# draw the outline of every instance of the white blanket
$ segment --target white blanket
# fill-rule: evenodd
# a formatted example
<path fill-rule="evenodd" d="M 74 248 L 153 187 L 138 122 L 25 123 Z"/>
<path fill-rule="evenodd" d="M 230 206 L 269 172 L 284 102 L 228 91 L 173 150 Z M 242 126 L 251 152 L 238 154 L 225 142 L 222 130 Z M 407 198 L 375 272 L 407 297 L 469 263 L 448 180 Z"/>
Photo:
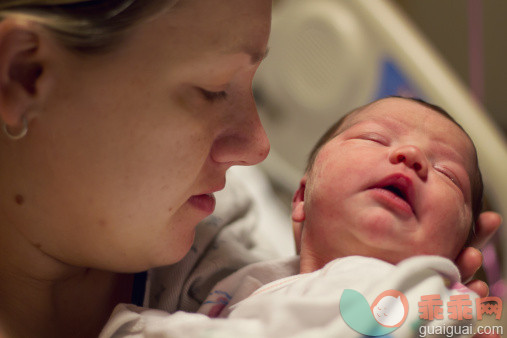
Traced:
<path fill-rule="evenodd" d="M 297 261 L 291 260 L 256 264 L 239 271 L 219 284 L 207 300 L 213 300 L 218 291 L 227 292 L 232 299 L 226 307 L 227 318 L 210 318 L 204 315 L 179 311 L 171 315 L 161 311 L 145 309 L 127 305 L 117 307 L 110 321 L 100 337 L 307 337 L 360 337 L 361 335 L 350 328 L 341 316 L 340 303 L 342 292 L 346 289 L 353 289 L 361 293 L 370 305 L 382 291 L 394 289 L 403 293 L 408 299 L 408 314 L 402 326 L 389 334 L 394 337 L 416 337 L 420 335 L 420 327 L 440 326 L 448 331 L 450 327 L 462 326 L 461 333 L 471 327 L 472 320 L 452 321 L 449 315 L 454 312 L 446 306 L 451 296 L 464 295 L 470 299 L 472 315 L 475 319 L 475 300 L 477 296 L 459 283 L 460 278 L 458 270 L 451 261 L 440 257 L 430 256 L 415 257 L 402 262 L 396 266 L 371 258 L 354 256 L 335 260 L 320 270 L 307 274 L 291 276 L 268 283 L 266 279 L 277 278 L 284 274 L 292 274 L 297 267 Z M 443 320 L 421 321 L 419 316 L 421 296 L 439 294 L 442 301 Z M 212 301 L 200 310 L 209 313 L 210 305 L 217 304 Z M 255 293 L 241 300 L 259 286 L 263 285 Z"/>

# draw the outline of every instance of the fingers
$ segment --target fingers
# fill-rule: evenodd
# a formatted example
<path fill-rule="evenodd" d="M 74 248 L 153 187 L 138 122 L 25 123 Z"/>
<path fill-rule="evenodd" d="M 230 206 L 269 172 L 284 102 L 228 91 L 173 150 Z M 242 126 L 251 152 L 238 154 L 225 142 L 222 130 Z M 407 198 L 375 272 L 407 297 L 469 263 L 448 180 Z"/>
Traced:
<path fill-rule="evenodd" d="M 456 260 L 456 264 L 462 275 L 462 280 L 465 281 L 469 280 L 482 265 L 482 253 L 477 249 L 483 247 L 491 238 L 496 233 L 502 222 L 501 216 L 497 213 L 487 211 L 489 212 L 483 212 L 479 217 L 476 228 L 476 234 L 471 243 L 472 247 L 465 248 L 460 254 Z M 479 297 L 487 297 L 489 293 L 488 285 L 484 282 L 479 280 L 471 280 L 465 285 L 470 289 L 479 295 Z M 492 334 L 488 335 L 475 335 L 474 338 L 493 338 L 500 337 L 499 335 Z"/>
<path fill-rule="evenodd" d="M 466 284 L 467 287 L 479 295 L 480 298 L 487 297 L 489 294 L 489 289 L 488 285 L 484 282 L 480 280 L 473 280 Z"/>
<path fill-rule="evenodd" d="M 482 263 L 482 256 L 481 252 L 477 249 L 472 247 L 466 247 L 460 254 L 457 258 L 455 262 L 462 276 L 462 280 L 466 282 L 467 281 L 472 278 L 476 271 L 481 267 Z"/>
<path fill-rule="evenodd" d="M 478 220 L 476 227 L 476 234 L 472 241 L 472 246 L 476 248 L 482 248 L 496 232 L 500 226 L 502 222 L 502 218 L 498 213 L 490 211 L 486 211 L 481 213 Z"/>

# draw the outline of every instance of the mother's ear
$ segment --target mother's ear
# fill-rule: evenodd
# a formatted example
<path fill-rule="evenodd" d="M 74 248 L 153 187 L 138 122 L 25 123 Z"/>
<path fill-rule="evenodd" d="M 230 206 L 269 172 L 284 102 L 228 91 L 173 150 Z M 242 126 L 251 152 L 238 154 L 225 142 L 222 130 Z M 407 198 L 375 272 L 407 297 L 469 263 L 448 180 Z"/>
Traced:
<path fill-rule="evenodd" d="M 295 193 L 292 202 L 292 216 L 293 232 L 295 241 L 296 251 L 299 255 L 301 248 L 301 239 L 302 233 L 303 223 L 305 219 L 304 202 L 305 191 L 306 187 L 307 177 L 306 175 L 301 179 L 299 187 Z"/>
<path fill-rule="evenodd" d="M 23 126 L 23 120 L 28 118 L 27 113 L 35 104 L 38 97 L 38 87 L 37 80 L 41 77 L 43 70 L 42 61 L 39 54 L 40 34 L 41 26 L 28 22 L 29 21 L 10 18 L 0 21 L 0 119 L 13 134 Z"/>

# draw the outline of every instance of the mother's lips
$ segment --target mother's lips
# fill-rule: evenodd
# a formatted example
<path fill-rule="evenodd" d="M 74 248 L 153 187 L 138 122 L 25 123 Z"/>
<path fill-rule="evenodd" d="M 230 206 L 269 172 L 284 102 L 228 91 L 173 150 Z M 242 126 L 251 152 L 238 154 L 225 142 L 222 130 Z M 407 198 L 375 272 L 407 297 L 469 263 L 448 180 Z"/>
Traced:
<path fill-rule="evenodd" d="M 194 195 L 190 197 L 188 201 L 194 206 L 204 212 L 208 214 L 214 213 L 213 212 L 215 208 L 216 202 L 214 195 L 211 193 L 208 194 Z"/>
<path fill-rule="evenodd" d="M 208 215 L 214 212 L 216 202 L 215 198 L 214 193 L 223 190 L 225 187 L 225 177 L 216 183 L 218 184 L 211 187 L 208 187 L 208 189 L 199 191 L 201 193 L 196 195 L 192 195 L 188 200 L 189 203 L 198 209 L 208 214 Z"/>

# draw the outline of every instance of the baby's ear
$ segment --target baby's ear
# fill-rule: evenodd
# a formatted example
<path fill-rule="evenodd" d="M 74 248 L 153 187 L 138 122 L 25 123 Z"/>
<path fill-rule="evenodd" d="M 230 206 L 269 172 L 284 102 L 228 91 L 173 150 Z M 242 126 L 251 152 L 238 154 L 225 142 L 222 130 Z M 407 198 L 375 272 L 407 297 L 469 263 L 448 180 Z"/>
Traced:
<path fill-rule="evenodd" d="M 295 222 L 303 222 L 305 218 L 304 210 L 303 205 L 304 207 L 304 198 L 306 186 L 307 177 L 306 175 L 301 179 L 299 187 L 296 191 L 293 197 L 292 204 L 292 220 Z"/>
<path fill-rule="evenodd" d="M 300 180 L 300 185 L 294 195 L 292 203 L 292 218 L 293 230 L 296 248 L 296 252 L 299 254 L 301 247 L 301 237 L 302 233 L 303 223 L 305 219 L 304 204 L 304 197 L 306 186 L 307 177 L 306 175 Z"/>

